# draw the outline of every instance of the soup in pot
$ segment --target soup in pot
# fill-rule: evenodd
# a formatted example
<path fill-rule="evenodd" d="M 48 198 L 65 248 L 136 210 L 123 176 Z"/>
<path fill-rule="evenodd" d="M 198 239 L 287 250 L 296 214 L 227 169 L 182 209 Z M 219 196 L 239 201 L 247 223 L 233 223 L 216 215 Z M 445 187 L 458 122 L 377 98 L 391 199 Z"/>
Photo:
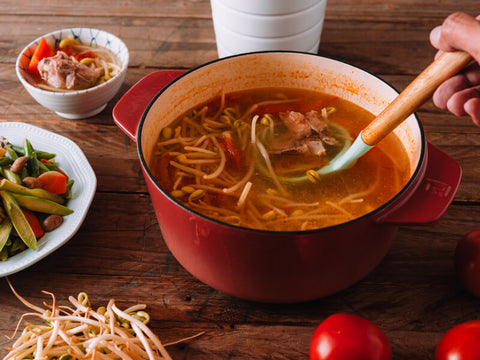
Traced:
<path fill-rule="evenodd" d="M 410 166 L 406 151 L 398 138 L 392 133 L 349 168 L 329 175 L 319 175 L 317 171 L 327 164 L 341 151 L 349 146 L 351 142 L 374 117 L 371 113 L 346 100 L 323 93 L 297 89 L 273 89 L 269 88 L 222 94 L 217 98 L 190 110 L 170 125 L 162 129 L 154 149 L 150 168 L 159 184 L 176 199 L 196 212 L 225 223 L 248 228 L 277 231 L 298 231 L 322 228 L 343 223 L 365 215 L 390 200 L 404 187 L 410 175 Z"/>

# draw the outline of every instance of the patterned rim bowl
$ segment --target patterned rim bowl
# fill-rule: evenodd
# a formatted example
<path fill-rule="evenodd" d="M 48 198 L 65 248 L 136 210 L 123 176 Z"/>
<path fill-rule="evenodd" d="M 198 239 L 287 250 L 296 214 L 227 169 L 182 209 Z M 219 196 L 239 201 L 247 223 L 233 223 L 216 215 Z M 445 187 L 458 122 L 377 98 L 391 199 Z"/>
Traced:
<path fill-rule="evenodd" d="M 46 34 L 36 39 L 26 46 L 19 55 L 16 62 L 16 73 L 19 79 L 27 91 L 38 103 L 55 112 L 62 117 L 70 119 L 81 119 L 90 117 L 95 115 L 102 111 L 119 90 L 124 80 L 128 66 L 129 58 L 129 52 L 124 42 L 117 37 L 107 32 L 101 30 L 89 28 L 69 28 Z M 64 92 L 55 92 L 41 89 L 35 85 L 35 81 L 30 76 L 27 71 L 30 60 L 39 42 L 42 37 L 43 37 L 52 48 L 64 38 L 73 38 L 77 39 L 81 42 L 94 46 L 102 47 L 112 52 L 117 58 L 121 65 L 121 71 L 111 79 L 94 87 L 82 90 L 75 90 Z"/>

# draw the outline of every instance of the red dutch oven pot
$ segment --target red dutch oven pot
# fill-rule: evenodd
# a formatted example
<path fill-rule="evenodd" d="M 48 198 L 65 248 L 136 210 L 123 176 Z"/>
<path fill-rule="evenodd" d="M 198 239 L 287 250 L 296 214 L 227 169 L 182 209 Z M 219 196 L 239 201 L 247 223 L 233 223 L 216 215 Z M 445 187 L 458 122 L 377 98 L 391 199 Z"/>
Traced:
<path fill-rule="evenodd" d="M 392 87 L 373 75 L 345 63 L 316 55 L 291 52 L 266 52 L 240 55 L 211 62 L 189 71 L 158 71 L 148 75 L 131 88 L 116 105 L 113 111 L 114 122 L 136 143 L 143 172 L 163 237 L 169 249 L 182 266 L 201 281 L 220 291 L 243 299 L 274 303 L 290 303 L 316 299 L 332 294 L 348 287 L 359 281 L 378 265 L 389 249 L 400 225 L 430 225 L 439 220 L 453 199 L 461 179 L 461 168 L 453 159 L 426 141 L 418 118 L 413 114 L 394 131 L 404 145 L 410 159 L 411 177 L 406 186 L 390 201 L 367 215 L 340 225 L 311 231 L 279 232 L 246 229 L 218 222 L 189 209 L 171 197 L 157 182 L 149 169 L 152 150 L 161 129 L 191 108 L 219 95 L 222 89 L 226 92 L 264 87 L 296 87 L 321 91 L 347 99 L 378 115 L 398 94 Z"/>

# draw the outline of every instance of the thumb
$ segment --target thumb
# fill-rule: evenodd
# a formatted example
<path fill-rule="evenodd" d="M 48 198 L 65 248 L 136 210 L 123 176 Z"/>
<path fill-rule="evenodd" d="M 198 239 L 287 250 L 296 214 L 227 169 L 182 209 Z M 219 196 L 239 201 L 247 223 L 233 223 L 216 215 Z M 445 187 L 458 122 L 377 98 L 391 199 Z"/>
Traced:
<path fill-rule="evenodd" d="M 451 51 L 460 50 L 468 52 L 474 57 L 477 62 L 480 62 L 480 16 L 476 18 L 464 13 L 458 12 L 452 14 L 445 19 L 442 25 L 433 29 L 430 35 L 430 40 L 433 46 L 442 51 Z"/>

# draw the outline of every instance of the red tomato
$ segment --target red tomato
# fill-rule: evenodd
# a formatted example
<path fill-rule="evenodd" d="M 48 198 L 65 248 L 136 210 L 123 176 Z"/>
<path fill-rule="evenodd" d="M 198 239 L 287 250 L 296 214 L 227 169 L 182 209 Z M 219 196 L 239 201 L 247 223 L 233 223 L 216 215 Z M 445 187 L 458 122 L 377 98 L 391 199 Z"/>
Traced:
<path fill-rule="evenodd" d="M 67 45 L 59 49 L 60 50 L 65 53 L 69 56 L 71 56 L 75 57 L 77 54 L 73 48 L 69 45 Z"/>
<path fill-rule="evenodd" d="M 464 323 L 456 326 L 449 330 L 441 339 L 437 346 L 435 353 L 435 360 L 476 360 L 480 359 L 480 320 L 477 320 Z"/>
<path fill-rule="evenodd" d="M 96 57 L 91 50 L 89 50 L 87 51 L 76 55 L 76 60 L 79 61 L 80 61 L 85 58 L 96 58 Z"/>
<path fill-rule="evenodd" d="M 221 148 L 226 152 L 227 158 L 227 162 L 232 165 L 237 171 L 241 168 L 242 159 L 242 155 L 241 150 L 232 140 L 232 139 L 228 137 L 224 137 L 220 144 Z"/>
<path fill-rule="evenodd" d="M 385 334 L 380 328 L 370 321 L 356 315 L 344 314 L 334 314 L 323 321 L 317 328 L 312 338 L 310 348 L 310 360 L 392 360 L 392 355 L 391 346 Z"/>
<path fill-rule="evenodd" d="M 480 229 L 478 229 L 470 232 L 461 238 L 457 245 L 455 253 L 455 270 L 458 278 L 466 289 L 476 297 L 480 297 Z"/>

